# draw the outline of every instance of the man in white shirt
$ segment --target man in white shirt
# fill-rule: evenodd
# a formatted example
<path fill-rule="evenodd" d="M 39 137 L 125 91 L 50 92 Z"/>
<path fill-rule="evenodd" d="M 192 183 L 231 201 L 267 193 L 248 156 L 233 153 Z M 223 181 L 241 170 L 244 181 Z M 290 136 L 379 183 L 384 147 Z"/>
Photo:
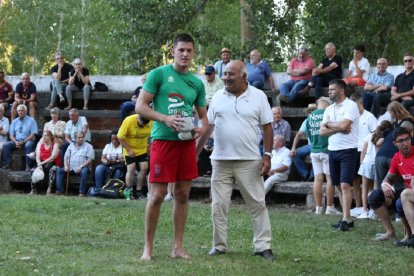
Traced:
<path fill-rule="evenodd" d="M 213 96 L 216 92 L 224 87 L 224 85 L 223 80 L 217 77 L 216 78 L 215 68 L 212 66 L 207 66 L 205 69 L 205 73 L 206 79 L 202 81 L 204 85 L 206 94 L 206 102 L 207 106 L 210 103 Z"/>

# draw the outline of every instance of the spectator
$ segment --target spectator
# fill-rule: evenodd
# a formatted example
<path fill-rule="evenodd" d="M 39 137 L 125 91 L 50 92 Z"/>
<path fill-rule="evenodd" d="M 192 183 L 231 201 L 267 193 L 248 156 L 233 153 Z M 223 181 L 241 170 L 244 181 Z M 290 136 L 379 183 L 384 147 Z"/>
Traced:
<path fill-rule="evenodd" d="M 26 105 L 29 110 L 29 113 L 32 118 L 35 118 L 37 105 L 36 98 L 37 93 L 35 84 L 30 81 L 30 75 L 27 73 L 23 73 L 21 76 L 21 82 L 17 84 L 16 88 L 14 101 L 12 106 L 11 117 L 11 122 L 16 118 L 16 114 L 17 106 L 22 104 Z"/>
<path fill-rule="evenodd" d="M 61 52 L 57 52 L 55 55 L 56 64 L 51 68 L 52 80 L 51 84 L 52 88 L 51 95 L 51 100 L 50 104 L 46 108 L 46 110 L 49 110 L 55 106 L 57 96 L 59 96 L 59 101 L 64 103 L 65 99 L 63 93 L 65 91 L 69 81 L 69 73 L 74 69 L 72 65 L 68 63 L 66 63 L 64 57 Z"/>
<path fill-rule="evenodd" d="M 289 123 L 281 117 L 283 116 L 283 115 L 281 107 L 277 106 L 272 108 L 273 119 L 272 123 L 272 127 L 273 135 L 279 134 L 285 137 L 285 143 L 286 147 L 289 147 L 291 138 L 291 127 Z"/>
<path fill-rule="evenodd" d="M 124 102 L 122 103 L 120 108 L 121 110 L 121 123 L 127 117 L 132 114 L 135 113 L 135 108 L 136 102 L 139 96 L 142 86 L 139 86 L 134 92 L 134 93 L 130 101 Z M 144 84 L 146 79 L 147 74 L 145 74 L 141 76 L 141 80 L 142 84 Z"/>
<path fill-rule="evenodd" d="M 369 75 L 370 65 L 368 61 L 364 56 L 365 51 L 365 47 L 362 45 L 355 45 L 353 48 L 353 59 L 350 61 L 348 74 L 344 81 L 347 85 L 356 86 L 364 86 L 367 80 Z"/>
<path fill-rule="evenodd" d="M 334 103 L 325 109 L 323 120 L 320 129 L 320 134 L 324 136 L 328 136 L 329 164 L 332 181 L 333 185 L 340 186 L 342 202 L 343 216 L 342 220 L 337 224 L 331 226 L 341 231 L 349 231 L 349 228 L 354 226 L 354 222 L 351 221 L 350 210 L 352 202 L 352 192 L 351 187 L 353 183 L 358 143 L 357 144 L 359 112 L 356 103 L 348 99 L 345 94 L 346 86 L 345 82 L 339 79 L 330 82 L 329 87 L 329 97 Z"/>
<path fill-rule="evenodd" d="M 312 76 L 311 80 L 305 88 L 298 93 L 301 95 L 308 95 L 312 87 L 316 88 L 315 89 L 315 96 L 318 100 L 322 95 L 322 87 L 328 87 L 330 81 L 334 79 L 338 79 L 342 78 L 342 58 L 336 54 L 336 47 L 334 43 L 327 43 L 325 47 L 325 52 L 326 56 L 317 67 L 312 70 Z"/>
<path fill-rule="evenodd" d="M 14 149 L 24 149 L 26 156 L 25 160 L 26 166 L 26 171 L 30 171 L 32 164 L 32 159 L 27 156 L 29 154 L 34 151 L 34 146 L 35 136 L 38 132 L 38 127 L 36 121 L 31 117 L 27 115 L 27 109 L 26 105 L 22 104 L 17 106 L 18 117 L 12 121 L 9 130 L 10 141 L 6 142 L 3 147 L 3 169 L 10 169 L 11 157 L 11 151 Z"/>
<path fill-rule="evenodd" d="M 62 166 L 62 161 L 60 157 L 59 150 L 59 143 L 55 141 L 52 132 L 48 130 L 44 130 L 43 133 L 42 140 L 37 144 L 35 152 L 37 166 L 41 166 L 43 171 L 48 182 L 48 188 L 46 194 L 49 195 L 52 193 L 52 189 L 55 185 L 56 172 L 58 168 Z M 30 194 L 36 194 L 36 185 L 32 182 L 32 189 Z"/>
<path fill-rule="evenodd" d="M 56 195 L 62 195 L 64 191 L 64 182 L 65 176 L 69 171 L 69 175 L 80 175 L 79 197 L 84 197 L 86 192 L 88 189 L 87 185 L 89 174 L 92 168 L 92 161 L 94 160 L 95 156 L 94 150 L 91 144 L 85 142 L 85 134 L 81 131 L 76 133 L 76 142 L 72 142 L 69 146 L 64 156 L 64 167 L 57 170 L 56 181 Z"/>
<path fill-rule="evenodd" d="M 246 63 L 249 84 L 261 90 L 264 90 L 266 80 L 269 80 L 270 89 L 274 91 L 274 82 L 272 76 L 272 72 L 268 64 L 265 60 L 261 60 L 261 56 L 260 52 L 255 48 L 250 54 L 250 62 Z"/>
<path fill-rule="evenodd" d="M 287 181 L 290 173 L 290 168 L 292 161 L 289 155 L 290 151 L 285 146 L 285 138 L 280 135 L 275 135 L 273 139 L 273 146 L 270 171 L 268 173 L 268 178 L 265 180 L 264 185 L 265 195 L 271 190 L 274 185 Z"/>
<path fill-rule="evenodd" d="M 124 194 L 127 199 L 143 199 L 142 188 L 147 176 L 149 168 L 147 147 L 152 126 L 152 122 L 138 114 L 134 114 L 127 117 L 123 122 L 118 132 L 117 136 L 123 148 L 123 153 L 126 165 L 127 165 L 126 182 L 126 189 L 124 190 Z M 135 190 L 133 189 L 135 177 L 135 171 L 139 169 Z"/>
<path fill-rule="evenodd" d="M 298 92 L 306 87 L 311 79 L 312 75 L 312 71 L 315 65 L 314 61 L 308 54 L 308 47 L 304 45 L 300 46 L 298 56 L 292 59 L 289 64 L 287 70 L 287 74 L 290 75 L 291 79 L 280 86 L 280 90 L 279 101 L 282 102 L 291 103 L 295 100 L 298 95 Z"/>
<path fill-rule="evenodd" d="M 272 145 L 271 112 L 266 96 L 262 91 L 248 84 L 246 67 L 242 61 L 232 61 L 225 66 L 224 76 L 225 90 L 221 93 L 216 93 L 211 102 L 208 113 L 209 128 L 200 139 L 197 145 L 197 150 L 199 154 L 214 129 L 214 149 L 211 157 L 213 169 L 211 190 L 212 198 L 213 246 L 208 255 L 217 256 L 225 253 L 227 249 L 227 239 L 228 211 L 233 184 L 237 184 L 250 212 L 253 229 L 254 256 L 259 256 L 267 260 L 273 260 L 274 256 L 271 248 L 271 227 L 265 201 L 265 196 L 263 180 L 263 176 L 268 174 L 270 169 L 271 149 Z M 258 126 L 263 128 L 264 147 L 265 152 L 262 158 L 257 144 Z M 229 108 L 232 104 L 236 108 Z"/>
<path fill-rule="evenodd" d="M 311 144 L 311 151 L 310 156 L 315 177 L 313 187 L 313 192 L 316 205 L 315 212 L 317 214 L 322 214 L 323 210 L 322 201 L 322 186 L 325 174 L 327 184 L 326 189 L 327 205 L 325 213 L 327 215 L 331 215 L 342 214 L 334 207 L 334 197 L 335 189 L 332 183 L 329 165 L 328 142 L 328 138 L 320 135 L 320 127 L 324 114 L 325 110 L 331 103 L 330 99 L 326 97 L 322 97 L 317 100 L 317 109 L 310 114 L 307 118 L 306 134 Z"/>
<path fill-rule="evenodd" d="M 122 153 L 122 146 L 119 141 L 117 137 L 117 131 L 112 131 L 110 135 L 110 143 L 106 144 L 102 153 L 101 160 L 101 164 L 98 165 L 95 170 L 95 185 L 96 189 L 100 190 L 103 186 L 107 178 L 120 179 L 125 171 L 125 162 L 124 157 Z"/>
<path fill-rule="evenodd" d="M 205 69 L 205 74 L 206 78 L 203 82 L 206 93 L 206 101 L 207 105 L 210 103 L 213 96 L 216 92 L 224 87 L 224 84 L 222 79 L 218 78 L 216 78 L 215 68 L 212 66 L 207 66 Z"/>
<path fill-rule="evenodd" d="M 8 118 L 4 116 L 4 105 L 0 105 L 0 158 L 2 158 L 2 152 L 4 144 L 8 141 L 9 126 L 9 122 Z"/>
<path fill-rule="evenodd" d="M 82 91 L 83 95 L 84 104 L 83 109 L 86 110 L 88 109 L 88 104 L 90 96 L 91 91 L 91 87 L 89 74 L 89 70 L 83 66 L 81 59 L 77 58 L 73 60 L 74 68 L 69 74 L 68 86 L 66 88 L 66 93 L 68 104 L 68 106 L 64 109 L 68 110 L 72 109 L 72 93 Z"/>
<path fill-rule="evenodd" d="M 214 65 L 215 71 L 219 79 L 223 79 L 224 77 L 224 69 L 227 64 L 231 61 L 231 51 L 227 48 L 223 48 L 221 51 L 221 60 L 217 61 Z"/>
<path fill-rule="evenodd" d="M 398 148 L 398 152 L 393 156 L 390 167 L 386 176 L 381 185 L 381 188 L 375 189 L 369 196 L 369 204 L 381 221 L 387 233 L 376 236 L 374 240 L 379 241 L 384 241 L 390 239 L 396 240 L 397 238 L 394 228 L 392 225 L 388 209 L 389 208 L 396 210 L 403 222 L 404 230 L 404 239 L 397 241 L 394 244 L 398 246 L 414 246 L 414 238 L 413 240 L 411 229 L 406 218 L 401 201 L 400 196 L 404 189 L 411 189 L 411 180 L 414 173 L 414 152 L 411 143 L 413 126 L 411 124 L 411 130 L 406 129 L 403 127 L 397 127 L 393 133 L 393 142 Z M 398 185 L 398 178 L 400 175 L 404 181 L 404 185 Z"/>
<path fill-rule="evenodd" d="M 65 134 L 66 122 L 59 120 L 59 116 L 60 110 L 58 107 L 55 107 L 50 110 L 51 119 L 49 122 L 45 123 L 43 130 L 45 131 L 47 130 L 51 131 L 52 134 L 55 140 L 55 141 L 59 143 L 59 145 L 62 145 L 65 140 Z"/>
<path fill-rule="evenodd" d="M 395 80 L 394 84 L 391 89 L 391 96 L 390 101 L 399 101 L 407 110 L 414 105 L 414 99 L 413 101 L 414 91 L 414 57 L 410 54 L 406 54 L 404 57 L 405 72 L 398 75 Z"/>
<path fill-rule="evenodd" d="M 364 109 L 370 111 L 374 116 L 378 118 L 380 116 L 381 106 L 386 106 L 390 102 L 391 94 L 390 89 L 394 82 L 394 77 L 391 73 L 387 72 L 387 61 L 384 57 L 377 60 L 377 71 L 370 74 L 367 82 L 364 87 L 364 91 L 362 94 L 362 98 Z"/>
<path fill-rule="evenodd" d="M 9 108 L 9 104 L 12 102 L 13 98 L 13 89 L 12 85 L 5 80 L 5 76 L 4 71 L 0 71 L 0 104 L 3 105 L 3 109 L 6 110 Z"/>

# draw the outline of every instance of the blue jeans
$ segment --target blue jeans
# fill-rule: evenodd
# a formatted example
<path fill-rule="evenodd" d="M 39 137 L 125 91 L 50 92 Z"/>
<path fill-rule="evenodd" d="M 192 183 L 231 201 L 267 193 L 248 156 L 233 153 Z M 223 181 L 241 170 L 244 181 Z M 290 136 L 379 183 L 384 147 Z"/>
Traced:
<path fill-rule="evenodd" d="M 255 87 L 261 90 L 263 90 L 264 86 L 264 82 L 259 80 L 255 80 L 254 82 L 253 80 L 250 84 Z"/>
<path fill-rule="evenodd" d="M 65 168 L 60 168 L 57 170 L 56 177 L 56 192 L 64 193 L 62 192 L 64 192 L 65 182 L 64 184 L 65 177 L 67 173 L 64 169 Z M 80 182 L 79 193 L 81 193 L 85 194 L 87 191 L 87 184 L 89 173 L 89 169 L 87 168 L 82 168 L 81 172 L 80 173 Z M 70 174 L 71 175 L 76 175 L 76 173 L 72 170 L 71 169 Z"/>
<path fill-rule="evenodd" d="M 286 96 L 287 98 L 287 102 L 289 103 L 294 101 L 299 91 L 305 88 L 307 85 L 309 81 L 307 80 L 299 80 L 295 81 L 293 80 L 289 80 L 281 85 L 280 88 L 280 95 Z"/>
<path fill-rule="evenodd" d="M 9 165 L 10 167 L 11 159 L 11 151 L 16 148 L 16 144 L 12 141 L 7 141 L 3 146 L 3 152 L 2 150 L 3 158 L 3 165 Z M 30 166 L 30 168 L 33 164 L 33 160 L 26 156 L 28 154 L 34 151 L 34 140 L 29 140 L 31 141 L 27 141 L 24 145 L 25 159 L 26 166 Z"/>
<path fill-rule="evenodd" d="M 52 87 L 51 97 L 51 101 L 50 103 L 51 105 L 55 105 L 56 103 L 57 95 L 62 94 L 63 94 L 63 91 L 66 91 L 66 87 L 68 84 L 55 79 L 53 79 L 51 83 Z"/>
<path fill-rule="evenodd" d="M 329 82 L 333 79 L 332 77 L 325 74 L 319 74 L 321 75 L 314 76 L 312 77 L 311 82 L 313 83 L 315 90 L 315 98 L 318 99 L 322 96 L 322 89 L 323 87 L 327 87 L 329 86 Z"/>
<path fill-rule="evenodd" d="M 95 187 L 98 188 L 102 188 L 106 180 L 106 176 L 108 175 L 110 169 L 109 166 L 102 164 L 101 164 L 97 166 L 95 170 Z M 115 179 L 119 179 L 122 175 L 122 169 L 118 168 L 120 169 L 115 169 L 115 170 L 112 176 L 111 174 L 111 178 Z"/>
<path fill-rule="evenodd" d="M 133 112 L 135 111 L 135 103 L 132 102 L 132 101 L 122 102 L 120 109 L 121 109 L 121 121 L 122 121 Z"/>
<path fill-rule="evenodd" d="M 307 145 L 297 148 L 295 157 L 292 157 L 292 161 L 294 164 L 301 177 L 305 179 L 315 176 L 313 174 L 313 169 L 308 169 L 306 165 L 305 160 L 306 156 L 310 155 L 311 151 L 311 145 Z"/>

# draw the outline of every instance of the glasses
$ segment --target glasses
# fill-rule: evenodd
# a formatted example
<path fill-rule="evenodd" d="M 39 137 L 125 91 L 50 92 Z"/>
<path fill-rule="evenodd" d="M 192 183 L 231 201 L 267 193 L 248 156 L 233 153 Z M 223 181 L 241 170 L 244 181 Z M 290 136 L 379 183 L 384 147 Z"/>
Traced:
<path fill-rule="evenodd" d="M 205 75 L 209 75 L 208 76 L 212 74 L 213 73 L 205 73 Z"/>
<path fill-rule="evenodd" d="M 414 60 L 412 59 L 406 59 L 408 60 L 404 60 L 404 63 L 412 62 Z"/>
<path fill-rule="evenodd" d="M 411 140 L 411 137 L 408 136 L 408 137 L 398 140 L 395 140 L 395 143 L 401 143 L 406 142 Z"/>

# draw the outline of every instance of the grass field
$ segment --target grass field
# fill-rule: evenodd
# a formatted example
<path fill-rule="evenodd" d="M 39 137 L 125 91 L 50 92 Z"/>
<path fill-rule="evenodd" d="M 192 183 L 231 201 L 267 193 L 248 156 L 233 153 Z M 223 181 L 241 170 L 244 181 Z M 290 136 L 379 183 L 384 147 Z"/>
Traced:
<path fill-rule="evenodd" d="M 412 248 L 396 248 L 391 241 L 383 242 L 375 242 L 371 240 L 375 233 L 384 231 L 378 221 L 356 221 L 356 227 L 349 232 L 345 233 L 331 229 L 330 224 L 337 222 L 340 217 L 317 216 L 306 211 L 287 208 L 269 207 L 273 236 L 272 248 L 277 257 L 276 262 L 269 262 L 253 256 L 251 222 L 244 205 L 233 203 L 230 214 L 229 237 L 229 247 L 228 254 L 210 258 L 207 253 L 211 246 L 211 234 L 210 205 L 192 201 L 187 226 L 185 242 L 186 248 L 193 258 L 188 261 L 171 259 L 171 203 L 164 204 L 156 236 L 154 262 L 143 263 L 138 260 L 143 248 L 143 238 L 145 201 L 108 200 L 98 199 L 80 199 L 76 197 L 55 197 L 12 195 L 0 195 L 0 275 L 169 275 L 413 275 L 413 260 L 414 252 Z M 402 226 L 397 224 L 396 228 L 401 238 Z"/>

